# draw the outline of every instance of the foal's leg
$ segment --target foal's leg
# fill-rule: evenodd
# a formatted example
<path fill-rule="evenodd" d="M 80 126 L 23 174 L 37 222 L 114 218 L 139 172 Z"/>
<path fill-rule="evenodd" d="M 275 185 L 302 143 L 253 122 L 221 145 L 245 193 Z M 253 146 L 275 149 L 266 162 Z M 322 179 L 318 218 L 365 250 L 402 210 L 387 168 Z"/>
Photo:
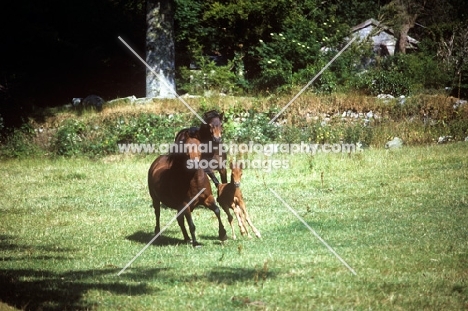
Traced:
<path fill-rule="evenodd" d="M 257 238 L 261 238 L 261 235 L 257 228 L 253 225 L 252 221 L 251 221 L 246 208 L 245 204 L 243 200 L 239 200 L 238 205 L 239 203 L 239 207 L 244 215 L 247 222 L 252 229 Z"/>
<path fill-rule="evenodd" d="M 247 235 L 250 237 L 245 225 L 243 218 L 242 212 L 238 205 L 236 203 L 232 203 L 232 206 L 231 206 L 235 213 L 238 223 L 242 235 L 248 234 Z"/>
<path fill-rule="evenodd" d="M 219 207 L 216 204 L 213 195 L 211 195 L 205 200 L 204 205 L 211 209 L 215 214 L 218 220 L 219 228 L 219 238 L 222 242 L 223 241 L 227 240 L 227 236 L 226 231 L 223 225 L 221 220 Z"/>

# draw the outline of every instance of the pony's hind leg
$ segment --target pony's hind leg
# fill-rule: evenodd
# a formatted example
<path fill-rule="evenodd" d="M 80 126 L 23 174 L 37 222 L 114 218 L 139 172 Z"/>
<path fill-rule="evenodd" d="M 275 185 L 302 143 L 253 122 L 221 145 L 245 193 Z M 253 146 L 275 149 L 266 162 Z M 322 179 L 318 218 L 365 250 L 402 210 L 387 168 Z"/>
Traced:
<path fill-rule="evenodd" d="M 153 206 L 156 220 L 155 229 L 155 235 L 159 234 L 160 232 L 160 201 L 155 199 L 153 199 Z"/>

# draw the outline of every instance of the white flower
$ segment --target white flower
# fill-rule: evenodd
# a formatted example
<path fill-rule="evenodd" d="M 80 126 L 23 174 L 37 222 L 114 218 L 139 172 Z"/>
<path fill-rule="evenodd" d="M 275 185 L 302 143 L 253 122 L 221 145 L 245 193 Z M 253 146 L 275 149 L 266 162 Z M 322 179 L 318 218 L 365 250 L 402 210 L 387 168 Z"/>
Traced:
<path fill-rule="evenodd" d="M 258 42 L 263 43 L 263 40 L 261 39 L 258 40 L 260 41 Z"/>

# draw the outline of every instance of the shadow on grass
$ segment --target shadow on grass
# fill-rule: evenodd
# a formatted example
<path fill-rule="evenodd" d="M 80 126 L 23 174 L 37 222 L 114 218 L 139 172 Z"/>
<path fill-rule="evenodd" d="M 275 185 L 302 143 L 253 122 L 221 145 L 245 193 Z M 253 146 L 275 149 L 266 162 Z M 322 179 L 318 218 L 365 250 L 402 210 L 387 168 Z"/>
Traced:
<path fill-rule="evenodd" d="M 137 231 L 131 235 L 126 237 L 126 239 L 131 241 L 140 243 L 145 244 L 149 243 L 154 237 L 154 233 L 150 232 Z M 184 240 L 166 236 L 165 237 L 162 233 L 153 243 L 154 246 L 161 246 L 178 245 L 187 244 Z"/>
<path fill-rule="evenodd" d="M 80 270 L 71 269 L 63 272 L 50 269 L 37 268 L 41 260 L 69 261 L 68 254 L 74 253 L 75 249 L 57 248 L 53 246 L 35 246 L 18 244 L 12 236 L 1 236 L 0 251 L 21 251 L 15 255 L 8 255 L 8 262 L 13 263 L 17 260 L 21 260 L 21 268 L 17 267 L 9 269 L 0 267 L 0 301 L 22 310 L 85 310 L 94 309 L 99 306 L 85 297 L 91 292 L 108 295 L 134 296 L 156 294 L 161 291 L 165 291 L 173 285 L 181 282 L 191 284 L 196 280 L 216 284 L 233 284 L 238 282 L 256 284 L 276 276 L 263 266 L 247 267 L 239 267 L 217 266 L 206 269 L 204 273 L 194 273 L 190 270 L 182 271 L 173 267 L 158 267 L 131 269 L 120 276 L 116 276 L 120 269 L 114 266 L 108 266 L 96 269 Z M 127 239 L 147 244 L 154 234 L 142 232 L 136 232 Z M 185 241 L 168 237 L 161 239 L 162 245 L 171 245 L 183 243 Z M 22 253 L 26 249 L 32 249 L 35 254 L 27 262 L 22 260 L 28 257 Z M 155 287 L 152 283 L 155 279 L 164 284 L 162 289 Z M 35 267 L 22 268 L 30 263 Z"/>
<path fill-rule="evenodd" d="M 159 247 L 164 246 L 170 246 L 185 245 L 190 244 L 182 239 L 174 238 L 175 237 L 165 236 L 163 232 L 152 244 Z M 126 237 L 126 239 L 131 241 L 140 243 L 145 244 L 149 243 L 154 237 L 154 233 L 150 232 L 138 231 Z M 203 241 L 219 241 L 218 237 L 214 236 L 198 235 L 197 239 L 203 246 Z M 182 235 L 182 233 L 179 234 Z"/>
<path fill-rule="evenodd" d="M 275 278 L 277 273 L 269 270 L 267 266 L 263 266 L 265 267 L 249 268 L 218 267 L 214 268 L 206 274 L 206 280 L 210 282 L 217 283 L 222 283 L 227 285 L 231 285 L 237 282 L 252 282 L 252 284 L 262 283 L 268 279 Z"/>
<path fill-rule="evenodd" d="M 10 269 L 0 268 L 0 301 L 22 310 L 87 310 L 92 309 L 93 305 L 83 300 L 83 296 L 88 292 L 93 290 L 106 291 L 119 295 L 141 295 L 154 292 L 154 288 L 150 290 L 146 283 L 136 284 L 123 283 L 115 276 L 118 271 L 113 267 L 85 270 L 74 270 L 63 272 L 57 272 L 39 268 L 16 268 Z M 0 251 L 12 253 L 5 256 L 0 256 L 0 260 L 11 263 L 22 262 L 21 266 L 29 265 L 40 266 L 40 262 L 49 260 L 60 261 L 70 260 L 71 256 L 76 250 L 75 248 L 65 248 L 52 245 L 38 245 L 20 244 L 15 237 L 8 235 L 0 235 Z"/>
<path fill-rule="evenodd" d="M 110 268 L 106 269 L 81 270 L 62 273 L 57 273 L 45 270 L 23 269 L 12 269 L 10 270 L 0 269 L 0 300 L 10 305 L 23 310 L 64 310 L 68 309 L 77 310 L 88 310 L 94 306 L 82 300 L 83 295 L 92 290 L 106 291 L 120 295 L 143 295 L 154 291 L 154 289 L 150 290 L 146 284 L 127 284 L 111 279 L 107 280 L 103 279 L 107 276 L 111 276 L 116 274 L 116 269 Z"/>

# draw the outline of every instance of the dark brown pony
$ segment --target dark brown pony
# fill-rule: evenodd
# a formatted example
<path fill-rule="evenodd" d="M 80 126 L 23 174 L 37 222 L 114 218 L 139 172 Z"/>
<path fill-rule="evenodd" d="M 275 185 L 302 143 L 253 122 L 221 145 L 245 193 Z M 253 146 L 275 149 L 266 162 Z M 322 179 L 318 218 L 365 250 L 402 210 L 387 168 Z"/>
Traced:
<path fill-rule="evenodd" d="M 155 234 L 160 233 L 160 207 L 161 203 L 180 212 L 204 187 L 205 189 L 185 210 L 177 219 L 186 242 L 192 241 L 193 246 L 201 245 L 196 241 L 195 228 L 191 213 L 196 206 L 203 205 L 207 207 L 213 211 L 218 219 L 219 227 L 219 236 L 220 240 L 227 240 L 226 232 L 220 218 L 220 211 L 213 196 L 209 180 L 204 171 L 200 169 L 189 168 L 187 165 L 199 159 L 200 155 L 198 148 L 194 148 L 185 152 L 172 153 L 167 155 L 161 155 L 153 162 L 148 172 L 148 182 L 149 190 L 152 200 L 156 218 Z M 183 140 L 188 144 L 200 145 L 200 141 L 192 137 L 187 133 Z M 184 216 L 187 221 L 191 236 L 191 240 L 187 233 L 184 222 Z"/>
<path fill-rule="evenodd" d="M 230 164 L 231 172 L 231 179 L 230 183 L 223 183 L 218 186 L 218 196 L 217 200 L 218 202 L 226 213 L 232 230 L 232 238 L 236 240 L 236 237 L 233 225 L 233 217 L 230 212 L 230 208 L 233 210 L 236 216 L 241 233 L 243 235 L 247 234 L 249 238 L 251 237 L 247 229 L 245 222 L 247 222 L 256 236 L 260 239 L 261 235 L 260 232 L 254 226 L 248 214 L 240 187 L 243 166 L 242 162 L 238 163 L 235 162 Z"/>
<path fill-rule="evenodd" d="M 208 146 L 211 144 L 212 148 L 206 152 L 201 153 L 201 160 L 209 161 L 217 166 L 216 170 L 219 172 L 222 183 L 227 183 L 227 172 L 224 163 L 226 156 L 225 152 L 220 153 L 220 144 L 222 140 L 222 124 L 223 114 L 218 113 L 215 109 L 204 113 L 204 121 L 207 123 L 202 123 L 199 128 L 195 127 L 187 128 L 183 129 L 176 134 L 175 143 L 177 144 L 182 141 L 185 145 L 187 137 L 198 137 L 200 143 Z M 217 188 L 219 182 L 212 170 L 209 166 L 205 171 L 212 180 Z"/>

